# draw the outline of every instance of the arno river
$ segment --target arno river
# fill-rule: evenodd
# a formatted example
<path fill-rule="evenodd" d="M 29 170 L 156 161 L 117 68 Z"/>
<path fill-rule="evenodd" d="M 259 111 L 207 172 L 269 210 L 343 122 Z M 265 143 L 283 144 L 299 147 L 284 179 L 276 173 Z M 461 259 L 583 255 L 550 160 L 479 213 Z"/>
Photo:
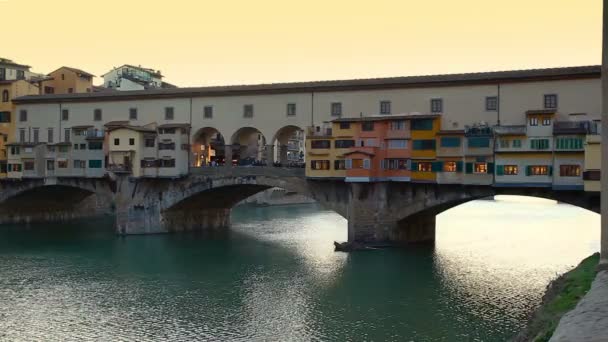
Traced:
<path fill-rule="evenodd" d="M 503 197 L 493 201 L 474 201 L 438 216 L 437 245 L 399 250 L 366 251 L 349 254 L 334 252 L 332 242 L 346 240 L 346 221 L 336 214 L 311 205 L 259 208 L 241 207 L 234 210 L 231 235 L 211 239 L 192 236 L 169 235 L 118 237 L 113 234 L 111 219 L 107 218 L 66 225 L 0 226 L 0 340 L 45 341 L 122 340 L 132 341 L 155 340 L 185 341 L 190 340 L 283 340 L 505 341 L 521 328 L 529 311 L 537 305 L 549 281 L 599 249 L 600 220 L 598 215 L 573 207 L 537 199 Z"/>

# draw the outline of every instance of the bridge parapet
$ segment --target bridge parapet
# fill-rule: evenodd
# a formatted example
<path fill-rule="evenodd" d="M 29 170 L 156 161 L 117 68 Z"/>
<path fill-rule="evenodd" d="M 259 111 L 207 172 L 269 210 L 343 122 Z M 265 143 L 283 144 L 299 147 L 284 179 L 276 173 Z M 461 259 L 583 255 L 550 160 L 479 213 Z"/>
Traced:
<path fill-rule="evenodd" d="M 194 167 L 190 168 L 190 175 L 236 177 L 257 176 L 280 177 L 298 177 L 305 178 L 305 168 L 299 168 L 274 167 L 270 166 L 235 166 L 233 167 Z"/>

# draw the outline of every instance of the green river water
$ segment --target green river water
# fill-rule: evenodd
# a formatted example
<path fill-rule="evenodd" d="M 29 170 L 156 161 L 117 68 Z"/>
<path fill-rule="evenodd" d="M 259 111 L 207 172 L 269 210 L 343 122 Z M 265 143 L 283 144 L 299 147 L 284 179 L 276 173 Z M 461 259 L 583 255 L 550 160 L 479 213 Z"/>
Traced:
<path fill-rule="evenodd" d="M 313 205 L 273 207 L 239 207 L 233 210 L 233 226 L 228 235 L 208 238 L 193 235 L 115 236 L 111 217 L 63 225 L 0 226 L 0 340 L 19 341 L 184 341 L 201 340 L 244 341 L 272 340 L 285 341 L 505 341 L 525 324 L 527 314 L 537 305 L 549 281 L 599 249 L 600 216 L 575 207 L 543 200 L 501 196 L 496 201 L 474 201 L 448 211 L 438 217 L 436 246 L 359 252 L 349 254 L 334 252 L 332 242 L 346 240 L 347 224 L 342 217 Z"/>

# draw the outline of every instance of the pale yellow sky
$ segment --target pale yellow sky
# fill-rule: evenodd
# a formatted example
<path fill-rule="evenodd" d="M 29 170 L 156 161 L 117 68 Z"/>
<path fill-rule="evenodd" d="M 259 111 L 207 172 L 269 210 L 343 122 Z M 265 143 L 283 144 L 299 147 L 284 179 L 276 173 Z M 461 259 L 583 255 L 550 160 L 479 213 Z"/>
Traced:
<path fill-rule="evenodd" d="M 598 64 L 601 59 L 601 0 L 375 0 L 371 1 L 345 0 L 213 0 L 119 0 L 0 0 L 2 23 L 0 55 L 33 66 L 33 71 L 48 73 L 62 65 L 77 67 L 98 75 L 126 63 L 161 69 L 167 82 L 183 86 L 358 78 Z"/>

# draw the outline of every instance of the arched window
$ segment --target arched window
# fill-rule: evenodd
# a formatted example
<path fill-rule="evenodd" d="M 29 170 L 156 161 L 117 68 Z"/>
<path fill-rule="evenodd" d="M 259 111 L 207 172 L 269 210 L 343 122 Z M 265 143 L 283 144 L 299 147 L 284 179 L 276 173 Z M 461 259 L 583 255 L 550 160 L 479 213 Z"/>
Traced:
<path fill-rule="evenodd" d="M 9 92 L 8 90 L 4 90 L 2 93 L 2 102 L 9 102 Z"/>

